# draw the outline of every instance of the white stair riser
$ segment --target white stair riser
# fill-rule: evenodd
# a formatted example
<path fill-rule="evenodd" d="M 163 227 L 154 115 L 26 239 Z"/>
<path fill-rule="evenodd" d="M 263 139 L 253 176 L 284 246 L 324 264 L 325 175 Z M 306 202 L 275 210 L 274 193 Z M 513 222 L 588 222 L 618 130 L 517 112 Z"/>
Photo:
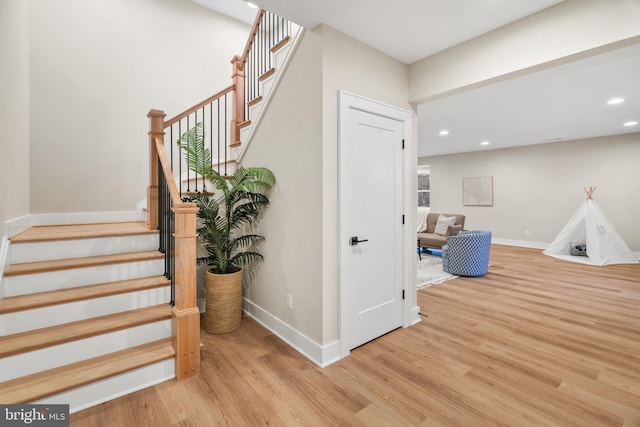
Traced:
<path fill-rule="evenodd" d="M 262 88 L 261 93 L 265 94 L 270 93 L 276 81 L 276 74 L 278 73 L 274 73 L 273 75 L 261 81 L 261 84 L 260 82 Z"/>
<path fill-rule="evenodd" d="M 62 344 L 8 357 L 0 359 L 0 382 L 28 375 L 111 353 L 165 338 L 171 337 L 172 322 L 170 318 L 162 321 L 139 326 Z"/>
<path fill-rule="evenodd" d="M 64 289 L 87 285 L 97 284 L 164 274 L 164 259 L 124 263 L 92 267 L 62 270 L 43 273 L 4 277 L 5 297 Z"/>
<path fill-rule="evenodd" d="M 292 42 L 291 41 L 285 45 L 273 54 L 273 65 L 276 70 L 280 70 L 285 64 L 292 46 Z"/>
<path fill-rule="evenodd" d="M 96 256 L 157 250 L 159 245 L 158 234 L 146 234 L 144 235 L 108 237 L 85 239 L 80 239 L 46 242 L 15 243 L 10 245 L 10 263 L 13 264 Z"/>
<path fill-rule="evenodd" d="M 146 290 L 81 301 L 6 314 L 0 317 L 0 336 L 13 334 L 91 318 L 166 303 L 170 301 L 170 286 Z"/>
<path fill-rule="evenodd" d="M 62 393 L 48 397 L 32 403 L 37 404 L 69 404 L 71 414 L 96 405 L 166 381 L 175 378 L 175 362 L 172 358 L 93 383 Z"/>
<path fill-rule="evenodd" d="M 237 164 L 235 161 L 226 163 L 226 169 L 225 166 L 224 161 L 218 165 L 214 165 L 215 170 L 218 171 L 219 169 L 219 173 L 223 175 L 231 175 L 235 172 L 237 168 Z M 231 152 L 230 153 L 228 158 L 231 159 L 233 158 Z"/>
<path fill-rule="evenodd" d="M 265 94 L 263 92 L 263 100 L 249 107 L 249 117 L 253 124 L 254 123 L 255 123 L 260 115 L 262 111 L 264 103 Z"/>
<path fill-rule="evenodd" d="M 293 48 L 294 42 L 298 37 L 301 30 L 301 28 L 295 24 L 293 24 L 291 32 L 291 37 L 288 43 L 283 46 L 279 49 L 273 54 L 273 65 L 276 70 L 282 70 L 286 63 L 289 58 L 290 52 Z"/>
<path fill-rule="evenodd" d="M 191 171 L 187 171 L 187 166 L 183 164 L 181 168 L 183 171 L 180 176 L 175 178 L 176 185 L 178 186 L 178 190 L 180 190 L 180 184 L 182 187 L 181 188 L 182 192 L 191 191 L 195 191 L 197 184 L 198 191 L 202 191 L 204 187 L 208 187 L 206 191 L 214 191 L 214 186 L 208 180 L 200 175 L 196 175 Z M 215 148 L 211 155 L 216 154 Z M 215 157 L 213 160 L 214 164 L 216 162 Z"/>
<path fill-rule="evenodd" d="M 241 147 L 239 146 L 237 147 L 232 148 L 232 157 L 233 159 L 237 159 L 241 152 Z M 252 127 L 250 126 L 249 126 L 242 129 L 240 135 L 240 141 L 242 142 L 246 140 L 247 139 L 243 139 L 243 133 L 242 131 L 248 128 L 249 129 Z"/>

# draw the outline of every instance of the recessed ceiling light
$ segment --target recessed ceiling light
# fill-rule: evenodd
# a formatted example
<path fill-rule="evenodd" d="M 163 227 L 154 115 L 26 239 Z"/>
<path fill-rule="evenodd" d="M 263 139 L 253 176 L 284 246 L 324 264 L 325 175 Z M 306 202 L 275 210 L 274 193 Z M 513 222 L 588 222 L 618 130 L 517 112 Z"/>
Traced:
<path fill-rule="evenodd" d="M 630 127 L 635 126 L 639 123 L 636 121 L 627 121 L 629 122 L 625 122 L 624 125 L 626 127 Z"/>
<path fill-rule="evenodd" d="M 608 101 L 607 104 L 610 105 L 620 104 L 620 103 L 624 102 L 624 99 L 619 97 L 615 97 L 617 98 L 613 98 Z"/>
<path fill-rule="evenodd" d="M 253 9 L 257 9 L 258 7 L 257 5 L 251 2 L 247 2 L 248 7 L 252 8 Z"/>
<path fill-rule="evenodd" d="M 441 130 L 441 132 L 440 130 L 439 135 L 444 136 L 449 134 L 449 131 L 445 129 Z"/>
<path fill-rule="evenodd" d="M 483 141 L 479 144 L 485 146 L 490 144 L 490 142 L 488 141 Z"/>

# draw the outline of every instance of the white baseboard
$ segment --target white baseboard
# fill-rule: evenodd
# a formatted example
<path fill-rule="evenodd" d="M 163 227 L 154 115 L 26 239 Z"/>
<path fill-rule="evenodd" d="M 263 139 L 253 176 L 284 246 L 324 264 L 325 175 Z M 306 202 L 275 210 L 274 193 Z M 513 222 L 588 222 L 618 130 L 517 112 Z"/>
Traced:
<path fill-rule="evenodd" d="M 147 209 L 147 199 L 145 198 L 136 204 L 136 211 L 143 212 Z"/>
<path fill-rule="evenodd" d="M 491 243 L 497 244 L 522 247 L 538 249 L 546 249 L 549 245 L 549 243 L 539 242 L 526 241 L 507 239 L 493 238 Z"/>
<path fill-rule="evenodd" d="M 327 345 L 323 346 L 318 344 L 280 319 L 274 316 L 252 302 L 248 300 L 244 299 L 244 312 L 259 323 L 317 365 L 321 367 L 325 367 L 341 359 L 339 341 L 335 341 Z"/>
<path fill-rule="evenodd" d="M 420 308 L 418 305 L 411 310 L 411 320 L 410 325 L 414 325 L 420 322 L 421 321 L 420 312 Z"/>
<path fill-rule="evenodd" d="M 32 226 L 32 215 L 24 215 L 26 216 L 19 217 L 11 220 L 5 221 L 4 225 L 4 229 L 7 236 L 12 236 Z"/>

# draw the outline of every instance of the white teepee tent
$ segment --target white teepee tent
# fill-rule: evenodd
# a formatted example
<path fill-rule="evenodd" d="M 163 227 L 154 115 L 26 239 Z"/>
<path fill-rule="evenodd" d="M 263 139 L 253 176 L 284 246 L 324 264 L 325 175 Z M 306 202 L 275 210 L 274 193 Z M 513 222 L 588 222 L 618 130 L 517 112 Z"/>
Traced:
<path fill-rule="evenodd" d="M 549 246 L 543 253 L 552 256 L 566 260 L 585 263 L 594 265 L 623 264 L 639 263 L 638 259 L 616 231 L 592 197 L 595 188 L 584 189 L 587 193 L 587 198 L 581 205 Z M 586 246 L 586 256 L 577 256 L 571 255 L 572 245 Z"/>

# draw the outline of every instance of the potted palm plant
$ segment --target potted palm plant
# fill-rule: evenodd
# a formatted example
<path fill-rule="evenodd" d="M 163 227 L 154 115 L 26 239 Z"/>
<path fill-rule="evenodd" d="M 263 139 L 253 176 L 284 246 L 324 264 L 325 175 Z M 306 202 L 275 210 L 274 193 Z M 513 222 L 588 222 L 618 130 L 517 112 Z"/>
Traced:
<path fill-rule="evenodd" d="M 207 254 L 197 259 L 199 263 L 209 265 L 206 275 L 206 309 L 204 321 L 206 331 L 215 334 L 225 333 L 236 329 L 241 325 L 242 311 L 242 290 L 243 268 L 264 258 L 256 249 L 265 237 L 249 232 L 269 203 L 269 195 L 275 183 L 275 177 L 269 169 L 262 167 L 240 167 L 230 176 L 224 176 L 213 169 L 211 152 L 204 144 L 204 133 L 202 124 L 198 123 L 179 138 L 177 143 L 184 150 L 187 167 L 193 172 L 206 178 L 213 186 L 213 192 L 208 192 L 205 186 L 202 191 L 187 197 L 188 201 L 195 202 L 199 208 L 197 233 L 200 246 Z"/>

